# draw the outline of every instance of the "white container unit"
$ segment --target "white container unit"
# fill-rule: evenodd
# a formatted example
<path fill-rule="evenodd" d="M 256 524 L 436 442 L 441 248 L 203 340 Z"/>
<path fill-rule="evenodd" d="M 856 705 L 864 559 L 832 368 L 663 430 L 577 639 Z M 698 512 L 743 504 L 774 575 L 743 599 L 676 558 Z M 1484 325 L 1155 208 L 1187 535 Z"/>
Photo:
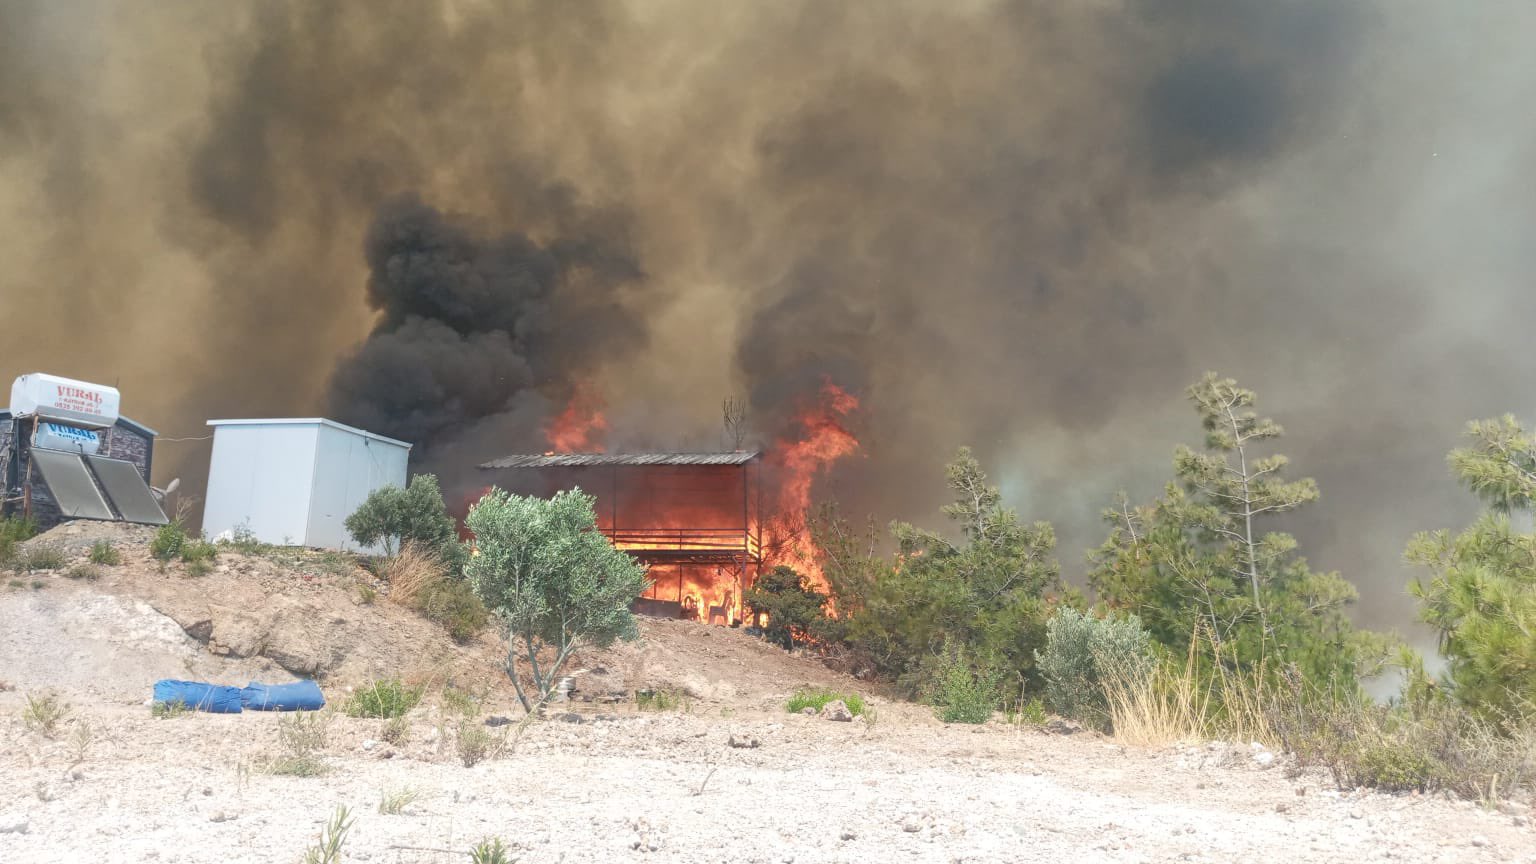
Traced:
<path fill-rule="evenodd" d="M 203 523 L 205 534 L 211 538 L 226 537 L 247 529 L 261 542 L 342 550 L 358 548 L 342 524 L 374 490 L 388 486 L 405 486 L 410 444 L 320 418 L 295 419 L 231 419 L 207 421 L 215 429 Z"/>

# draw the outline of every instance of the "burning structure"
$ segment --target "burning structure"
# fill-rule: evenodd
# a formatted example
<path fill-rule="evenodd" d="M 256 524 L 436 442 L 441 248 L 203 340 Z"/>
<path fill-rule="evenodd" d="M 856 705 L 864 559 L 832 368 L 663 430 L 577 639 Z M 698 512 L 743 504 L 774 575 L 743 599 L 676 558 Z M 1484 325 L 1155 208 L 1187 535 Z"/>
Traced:
<path fill-rule="evenodd" d="M 574 487 L 594 496 L 599 529 L 618 547 L 648 566 L 653 587 L 637 602 L 636 612 L 730 626 L 744 621 L 743 593 L 756 580 L 763 566 L 762 457 L 757 451 L 718 453 L 616 454 L 603 453 L 512 455 L 479 465 L 481 470 L 492 474 L 496 486 L 523 494 L 546 496 Z"/>

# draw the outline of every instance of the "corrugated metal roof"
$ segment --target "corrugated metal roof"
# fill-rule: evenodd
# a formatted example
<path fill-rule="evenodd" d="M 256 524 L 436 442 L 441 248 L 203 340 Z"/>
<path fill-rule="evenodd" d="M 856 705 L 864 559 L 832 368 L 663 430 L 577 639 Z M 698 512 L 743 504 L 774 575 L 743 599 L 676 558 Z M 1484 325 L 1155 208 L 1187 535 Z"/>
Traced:
<path fill-rule="evenodd" d="M 759 451 L 737 451 L 733 452 L 698 453 L 608 454 L 548 454 L 512 455 L 481 464 L 480 469 L 622 466 L 736 466 L 743 465 L 759 457 Z"/>

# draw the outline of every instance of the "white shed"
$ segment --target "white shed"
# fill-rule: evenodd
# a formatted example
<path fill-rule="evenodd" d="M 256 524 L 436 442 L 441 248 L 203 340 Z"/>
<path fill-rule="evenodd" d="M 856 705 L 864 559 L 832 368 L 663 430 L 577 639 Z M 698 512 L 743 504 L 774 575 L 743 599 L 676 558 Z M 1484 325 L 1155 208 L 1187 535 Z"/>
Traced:
<path fill-rule="evenodd" d="M 260 542 L 337 549 L 356 548 L 343 523 L 372 491 L 387 486 L 405 486 L 410 444 L 320 418 L 294 419 L 228 419 L 207 421 L 214 433 L 203 524 L 205 535 L 215 538 L 248 529 Z"/>

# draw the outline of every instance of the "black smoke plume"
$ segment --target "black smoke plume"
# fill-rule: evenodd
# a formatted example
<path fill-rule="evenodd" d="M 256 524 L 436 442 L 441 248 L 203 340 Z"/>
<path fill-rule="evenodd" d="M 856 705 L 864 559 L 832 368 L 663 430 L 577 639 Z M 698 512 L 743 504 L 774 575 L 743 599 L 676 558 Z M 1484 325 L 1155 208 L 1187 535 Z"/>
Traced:
<path fill-rule="evenodd" d="M 518 399 L 533 389 L 559 400 L 600 361 L 621 362 L 644 344 L 643 320 L 617 307 L 610 298 L 641 275 L 629 251 L 607 247 L 603 239 L 563 238 L 545 246 L 519 232 L 483 239 L 412 196 L 384 203 L 366 237 L 367 299 L 380 316 L 375 329 L 354 353 L 340 361 L 333 378 L 330 404 L 342 420 L 423 446 L 428 459 L 433 445 L 487 418 L 513 412 Z"/>

